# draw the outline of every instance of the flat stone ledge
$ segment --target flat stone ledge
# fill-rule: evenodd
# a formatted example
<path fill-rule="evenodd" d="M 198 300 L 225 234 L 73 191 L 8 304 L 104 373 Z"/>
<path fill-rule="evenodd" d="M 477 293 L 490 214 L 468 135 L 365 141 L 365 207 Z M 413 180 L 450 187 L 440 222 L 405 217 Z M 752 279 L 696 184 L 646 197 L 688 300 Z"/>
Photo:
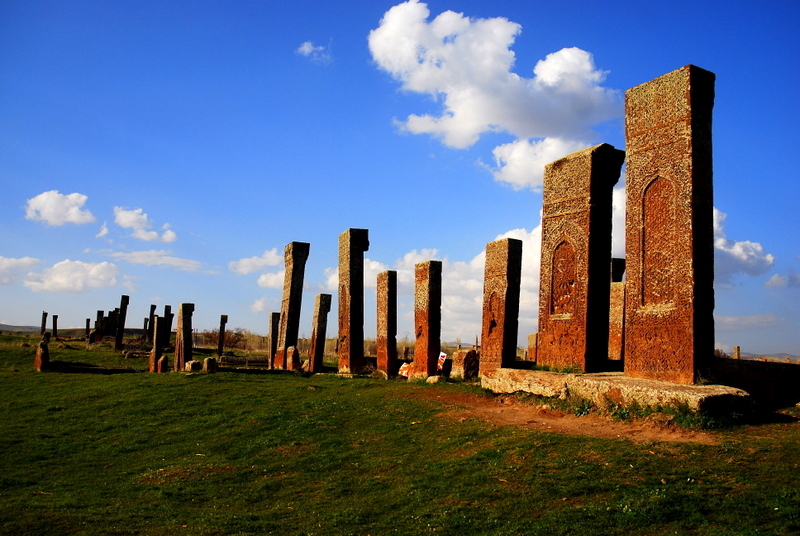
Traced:
<path fill-rule="evenodd" d="M 642 407 L 673 406 L 685 406 L 694 411 L 713 412 L 721 411 L 751 402 L 750 396 L 746 391 L 736 388 L 719 385 L 684 385 L 652 380 L 626 377 L 620 372 L 585 374 L 569 374 L 544 371 L 499 368 L 485 373 L 481 379 L 481 386 L 495 393 L 507 393 L 524 392 L 547 397 L 570 395 L 590 400 L 600 407 L 610 402 L 626 406 L 637 404 Z"/>

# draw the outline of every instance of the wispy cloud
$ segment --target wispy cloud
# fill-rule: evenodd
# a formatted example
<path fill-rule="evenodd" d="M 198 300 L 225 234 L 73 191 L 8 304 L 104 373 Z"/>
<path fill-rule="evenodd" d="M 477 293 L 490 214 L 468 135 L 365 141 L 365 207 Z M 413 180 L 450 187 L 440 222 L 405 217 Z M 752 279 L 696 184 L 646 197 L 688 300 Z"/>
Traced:
<path fill-rule="evenodd" d="M 94 288 L 113 286 L 117 284 L 118 267 L 112 263 L 107 262 L 95 263 L 87 263 L 80 261 L 74 261 L 67 259 L 56 264 L 40 273 L 29 273 L 24 282 L 25 286 L 36 292 L 71 293 L 82 293 Z"/>
<path fill-rule="evenodd" d="M 121 207 L 114 206 L 115 223 L 121 227 L 133 230 L 132 237 L 146 241 L 158 241 L 166 243 L 171 243 L 177 241 L 177 235 L 170 228 L 170 224 L 165 224 L 161 227 L 164 231 L 160 236 L 158 232 L 149 230 L 153 225 L 146 213 L 144 213 L 142 208 L 130 209 L 125 209 Z"/>
<path fill-rule="evenodd" d="M 296 53 L 309 59 L 317 63 L 326 64 L 331 63 L 333 59 L 329 46 L 316 45 L 311 41 L 304 41 L 295 51 Z"/>
<path fill-rule="evenodd" d="M 397 79 L 405 90 L 431 95 L 442 105 L 439 115 L 411 115 L 397 123 L 405 131 L 416 134 L 428 134 L 441 139 L 447 147 L 469 148 L 485 133 L 502 131 L 518 139 L 494 149 L 495 167 L 490 167 L 496 179 L 517 188 L 541 188 L 543 165 L 590 144 L 597 138 L 592 126 L 621 116 L 623 109 L 620 91 L 602 86 L 607 73 L 597 68 L 591 53 L 577 48 L 566 48 L 548 55 L 534 66 L 532 78 L 521 77 L 512 71 L 516 57 L 511 48 L 522 26 L 503 18 L 470 18 L 460 13 L 445 11 L 429 22 L 430 12 L 426 4 L 413 0 L 392 7 L 385 13 L 378 28 L 371 31 L 368 39 L 370 51 L 377 65 Z"/>
<path fill-rule="evenodd" d="M 62 194 L 54 189 L 40 194 L 26 201 L 26 219 L 37 221 L 53 226 L 60 226 L 66 223 L 72 223 L 78 225 L 94 222 L 95 218 L 90 211 L 82 209 L 89 197 L 80 193 Z"/>
<path fill-rule="evenodd" d="M 773 327 L 784 323 L 785 319 L 777 316 L 771 313 L 748 316 L 715 316 L 715 322 L 717 330 L 728 331 L 738 331 L 748 329 L 759 329 Z"/>
<path fill-rule="evenodd" d="M 144 250 L 146 251 L 122 252 L 112 252 L 106 253 L 111 257 L 125 261 L 134 264 L 140 264 L 150 266 L 165 267 L 174 268 L 179 270 L 193 272 L 198 271 L 203 267 L 202 262 L 171 256 L 167 250 Z"/>
<path fill-rule="evenodd" d="M 229 270 L 235 273 L 246 275 L 263 269 L 267 267 L 280 265 L 284 260 L 283 254 L 279 254 L 277 247 L 264 252 L 261 256 L 255 257 L 244 258 L 236 261 L 232 261 L 228 263 Z"/>

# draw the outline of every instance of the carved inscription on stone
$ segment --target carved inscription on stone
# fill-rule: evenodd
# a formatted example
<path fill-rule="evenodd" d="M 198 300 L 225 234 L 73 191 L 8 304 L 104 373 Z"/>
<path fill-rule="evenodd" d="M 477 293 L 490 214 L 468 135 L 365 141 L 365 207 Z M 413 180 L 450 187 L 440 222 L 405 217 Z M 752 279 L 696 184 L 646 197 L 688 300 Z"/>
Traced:
<path fill-rule="evenodd" d="M 624 342 L 625 373 L 630 376 L 682 383 L 695 383 L 700 359 L 713 354 L 714 329 L 713 324 L 713 211 L 711 126 L 715 76 L 708 71 L 689 65 L 626 91 L 627 196 L 626 253 L 627 267 Z"/>
<path fill-rule="evenodd" d="M 601 370 L 605 366 L 608 344 L 611 241 L 612 193 L 620 174 L 625 153 L 604 143 L 569 155 L 546 166 L 544 183 L 538 345 L 536 349 L 537 364 L 560 368 L 575 368 L 589 372 Z"/>
<path fill-rule="evenodd" d="M 522 252 L 522 241 L 515 239 L 507 238 L 488 243 L 486 247 L 486 254 L 482 324 L 481 353 L 481 374 L 500 367 L 508 367 L 513 365 L 516 359 Z"/>

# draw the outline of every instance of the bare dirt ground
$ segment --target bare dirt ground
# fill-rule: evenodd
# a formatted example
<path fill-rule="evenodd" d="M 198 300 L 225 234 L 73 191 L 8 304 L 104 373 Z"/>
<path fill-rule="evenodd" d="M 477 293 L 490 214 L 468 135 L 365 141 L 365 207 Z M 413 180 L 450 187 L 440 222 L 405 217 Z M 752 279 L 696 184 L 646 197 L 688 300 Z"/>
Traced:
<path fill-rule="evenodd" d="M 441 403 L 447 409 L 442 416 L 462 421 L 470 419 L 480 419 L 497 426 L 515 426 L 531 428 L 541 431 L 602 438 L 625 439 L 638 443 L 655 442 L 674 442 L 712 444 L 718 444 L 719 440 L 713 433 L 684 429 L 658 418 L 665 416 L 657 414 L 650 419 L 627 422 L 615 421 L 609 417 L 593 414 L 578 417 L 561 411 L 546 404 L 538 405 L 522 403 L 511 397 L 498 396 L 491 398 L 461 393 L 443 393 L 430 390 L 419 390 L 416 394 Z"/>

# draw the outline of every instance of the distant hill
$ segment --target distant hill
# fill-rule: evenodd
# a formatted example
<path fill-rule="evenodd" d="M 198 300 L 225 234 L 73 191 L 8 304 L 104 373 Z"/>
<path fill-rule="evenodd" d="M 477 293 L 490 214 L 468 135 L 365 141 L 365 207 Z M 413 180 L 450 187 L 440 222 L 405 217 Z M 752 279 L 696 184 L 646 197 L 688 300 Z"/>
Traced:
<path fill-rule="evenodd" d="M 0 323 L 0 331 L 5 331 L 28 332 L 37 332 L 40 330 L 40 326 L 13 326 Z"/>

